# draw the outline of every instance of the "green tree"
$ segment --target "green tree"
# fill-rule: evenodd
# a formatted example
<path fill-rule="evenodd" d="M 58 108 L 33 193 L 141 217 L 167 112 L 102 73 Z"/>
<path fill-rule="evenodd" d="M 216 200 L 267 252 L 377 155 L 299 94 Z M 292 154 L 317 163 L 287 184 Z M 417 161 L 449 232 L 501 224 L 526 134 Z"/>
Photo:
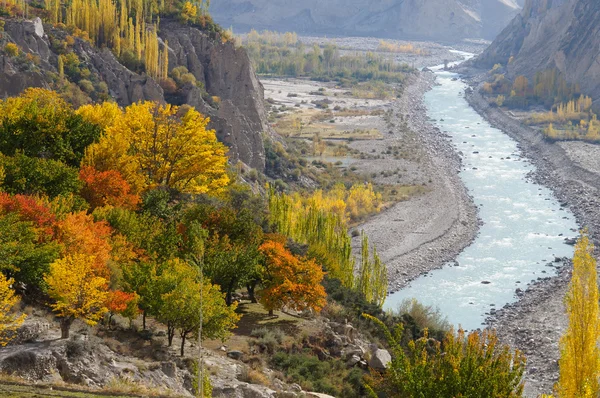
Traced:
<path fill-rule="evenodd" d="M 377 304 L 382 307 L 387 295 L 388 282 L 387 267 L 381 261 L 374 247 L 370 256 L 368 237 L 362 231 L 362 238 L 361 263 L 358 272 L 358 278 L 355 279 L 356 289 L 364 295 L 367 301 Z"/>
<path fill-rule="evenodd" d="M 68 165 L 78 167 L 85 151 L 88 146 L 100 137 L 100 127 L 87 122 L 81 116 L 76 114 L 70 105 L 65 102 L 56 92 L 38 88 L 28 88 L 21 96 L 9 98 L 0 102 L 0 150 L 3 154 L 11 156 L 19 151 L 30 157 L 40 157 L 62 161 Z"/>
<path fill-rule="evenodd" d="M 167 265 L 157 281 L 161 292 L 161 306 L 157 318 L 168 326 L 167 334 L 170 346 L 175 333 L 178 329 L 181 340 L 180 354 L 184 355 L 186 339 L 189 335 L 198 333 L 202 318 L 202 338 L 219 338 L 223 339 L 229 335 L 229 331 L 234 328 L 239 317 L 235 312 L 237 305 L 227 306 L 218 286 L 205 281 L 202 287 L 199 280 L 200 274 L 196 268 L 180 260 L 174 260 Z"/>
<path fill-rule="evenodd" d="M 59 195 L 67 195 L 77 193 L 80 189 L 82 185 L 78 178 L 78 170 L 59 161 L 48 159 L 29 157 L 21 153 L 17 153 L 11 157 L 0 154 L 0 166 L 4 171 L 4 180 L 2 184 L 3 191 L 13 194 L 46 195 L 53 198 Z"/>
<path fill-rule="evenodd" d="M 59 256 L 60 246 L 54 242 L 45 242 L 43 231 L 35 227 L 31 221 L 23 221 L 17 212 L 2 214 L 0 213 L 0 271 L 9 276 L 14 277 L 16 281 L 21 282 L 33 290 L 45 290 L 44 276 L 48 273 L 50 264 Z"/>

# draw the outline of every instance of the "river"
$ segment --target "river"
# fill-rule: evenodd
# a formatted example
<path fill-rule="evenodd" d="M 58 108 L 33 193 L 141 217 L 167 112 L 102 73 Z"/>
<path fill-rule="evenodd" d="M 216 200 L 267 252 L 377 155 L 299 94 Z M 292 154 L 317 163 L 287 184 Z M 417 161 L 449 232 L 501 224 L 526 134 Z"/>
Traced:
<path fill-rule="evenodd" d="M 451 263 L 418 278 L 405 288 L 389 296 L 384 305 L 384 309 L 396 309 L 403 300 L 415 298 L 421 303 L 439 308 L 452 324 L 470 330 L 481 327 L 491 307 L 498 309 L 517 300 L 515 289 L 523 289 L 536 278 L 556 275 L 556 268 L 546 265 L 557 257 L 572 257 L 573 247 L 564 243 L 565 237 L 574 237 L 578 227 L 574 217 L 568 210 L 562 209 L 550 190 L 529 180 L 527 176 L 535 167 L 522 156 L 515 141 L 499 130 L 492 127 L 468 104 L 463 95 L 466 86 L 455 74 L 438 70 L 436 74 L 438 84 L 424 96 L 428 115 L 441 130 L 449 134 L 456 149 L 463 154 L 463 169 L 460 176 L 479 209 L 479 215 L 483 223 L 476 240 L 459 255 L 455 263 Z"/>

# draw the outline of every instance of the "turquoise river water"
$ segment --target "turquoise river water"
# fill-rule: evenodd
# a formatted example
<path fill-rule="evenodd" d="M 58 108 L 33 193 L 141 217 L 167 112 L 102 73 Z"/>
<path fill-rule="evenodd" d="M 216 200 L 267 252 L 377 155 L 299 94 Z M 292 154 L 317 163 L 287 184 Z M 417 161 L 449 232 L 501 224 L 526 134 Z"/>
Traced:
<path fill-rule="evenodd" d="M 556 257 L 572 256 L 574 247 L 564 244 L 564 237 L 574 237 L 578 228 L 573 215 L 567 210 L 562 209 L 550 190 L 527 180 L 526 176 L 535 167 L 522 157 L 515 141 L 497 129 L 493 128 L 468 104 L 463 95 L 466 85 L 459 80 L 451 80 L 457 75 L 447 72 L 437 71 L 437 80 L 440 84 L 427 93 L 425 99 L 429 116 L 441 130 L 450 134 L 457 151 L 463 152 L 463 170 L 460 175 L 478 207 L 483 224 L 475 241 L 457 257 L 458 266 L 450 264 L 418 278 L 405 288 L 387 298 L 384 309 L 396 309 L 402 301 L 414 297 L 424 304 L 437 306 L 452 324 L 471 330 L 480 327 L 491 308 L 499 308 L 516 300 L 515 292 L 517 288 L 525 289 L 528 283 L 540 277 L 555 275 L 556 270 L 545 265 Z"/>

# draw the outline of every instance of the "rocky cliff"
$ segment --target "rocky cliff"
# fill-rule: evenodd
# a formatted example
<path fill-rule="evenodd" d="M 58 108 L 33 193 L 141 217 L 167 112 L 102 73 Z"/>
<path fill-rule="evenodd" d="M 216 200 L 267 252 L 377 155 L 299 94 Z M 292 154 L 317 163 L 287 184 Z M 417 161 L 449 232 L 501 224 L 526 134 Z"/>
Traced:
<path fill-rule="evenodd" d="M 211 128 L 215 129 L 219 138 L 230 147 L 229 157 L 233 162 L 240 160 L 252 167 L 263 171 L 265 159 L 262 134 L 268 130 L 263 101 L 263 89 L 255 75 L 245 50 L 234 47 L 233 42 L 222 43 L 219 37 L 211 36 L 194 27 L 182 25 L 175 21 L 165 20 L 160 25 L 160 38 L 169 45 L 169 69 L 184 65 L 204 87 L 205 92 L 198 86 L 188 87 L 177 97 L 177 104 L 189 104 L 211 118 Z M 30 21 L 6 20 L 3 41 L 16 43 L 23 52 L 34 57 L 36 62 L 30 62 L 24 57 L 11 57 L 0 53 L 0 94 L 7 96 L 17 95 L 27 87 L 51 87 L 57 76 L 58 55 L 62 51 L 55 43 L 64 41 L 67 33 L 49 26 L 43 26 L 40 20 Z M 75 39 L 72 50 L 97 80 L 105 82 L 110 96 L 123 107 L 139 100 L 165 101 L 165 93 L 159 84 L 143 73 L 139 74 L 122 65 L 108 49 L 99 49 L 80 39 Z M 218 97 L 219 101 L 208 102 L 203 98 Z"/>
<path fill-rule="evenodd" d="M 377 0 L 368 2 L 356 0 L 330 0 L 326 1 L 310 0 L 303 1 L 283 0 L 221 0 L 212 4 L 211 11 L 215 19 L 225 27 L 233 26 L 234 30 L 266 29 L 282 31 L 295 31 L 301 34 L 314 35 L 324 35 L 370 36 L 409 39 L 424 39 L 448 42 L 468 38 L 481 37 L 492 39 L 507 24 L 520 8 L 514 0 Z"/>
<path fill-rule="evenodd" d="M 596 100 L 600 99 L 600 23 L 600 0 L 527 0 L 522 12 L 514 18 L 485 52 L 474 61 L 475 66 L 489 68 L 498 63 L 506 66 L 510 77 L 522 75 L 532 78 L 536 72 L 555 68 L 561 71 L 569 82 L 579 83 L 583 92 L 591 96 Z"/>

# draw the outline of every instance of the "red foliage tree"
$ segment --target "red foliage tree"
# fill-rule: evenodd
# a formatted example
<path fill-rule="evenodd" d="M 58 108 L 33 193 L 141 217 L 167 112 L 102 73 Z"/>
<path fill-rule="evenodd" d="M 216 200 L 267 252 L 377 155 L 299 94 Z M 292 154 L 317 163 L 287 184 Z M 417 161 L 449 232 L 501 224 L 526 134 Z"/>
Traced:
<path fill-rule="evenodd" d="M 0 192 L 0 214 L 14 213 L 18 213 L 22 221 L 30 221 L 43 232 L 44 240 L 50 241 L 54 236 L 54 227 L 56 223 L 56 217 L 48 206 L 40 199 L 32 196 L 19 194 L 15 195 L 11 195 Z"/>
<path fill-rule="evenodd" d="M 120 314 L 129 317 L 134 315 L 133 312 L 138 312 L 133 310 L 137 310 L 137 297 L 136 293 L 129 293 L 118 290 L 110 291 L 107 299 L 106 306 L 109 312 L 109 325 L 111 324 L 112 318 L 115 314 Z"/>
<path fill-rule="evenodd" d="M 112 170 L 106 171 L 99 171 L 90 166 L 83 166 L 80 171 L 79 178 L 84 184 L 81 193 L 82 197 L 94 208 L 109 205 L 117 207 L 122 207 L 130 209 L 135 209 L 140 201 L 140 197 L 132 193 L 130 185 L 123 177 L 120 172 Z"/>

